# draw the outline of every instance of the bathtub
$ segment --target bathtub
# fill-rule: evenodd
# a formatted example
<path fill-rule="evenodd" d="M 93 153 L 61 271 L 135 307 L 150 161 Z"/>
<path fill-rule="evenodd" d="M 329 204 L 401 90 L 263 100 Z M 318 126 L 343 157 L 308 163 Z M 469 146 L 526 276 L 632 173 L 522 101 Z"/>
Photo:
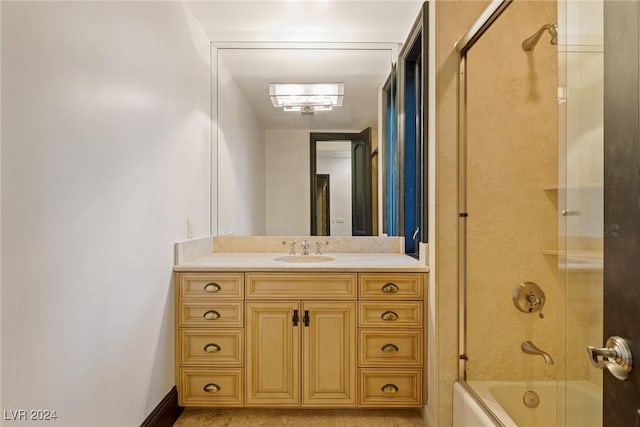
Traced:
<path fill-rule="evenodd" d="M 516 382 L 500 381 L 470 381 L 473 391 L 468 390 L 468 386 L 458 383 L 454 383 L 453 420 L 453 427 L 491 427 L 502 425 L 506 427 L 600 427 L 602 423 L 602 412 L 601 393 L 597 386 L 587 381 L 570 381 L 565 384 L 548 381 Z M 539 397 L 539 406 L 532 408 L 526 406 L 522 400 L 526 391 L 534 391 Z M 473 392 L 501 422 L 497 424 L 473 396 Z M 558 411 L 558 391 L 566 397 L 566 404 L 562 411 Z M 567 387 L 565 394 L 563 388 Z"/>

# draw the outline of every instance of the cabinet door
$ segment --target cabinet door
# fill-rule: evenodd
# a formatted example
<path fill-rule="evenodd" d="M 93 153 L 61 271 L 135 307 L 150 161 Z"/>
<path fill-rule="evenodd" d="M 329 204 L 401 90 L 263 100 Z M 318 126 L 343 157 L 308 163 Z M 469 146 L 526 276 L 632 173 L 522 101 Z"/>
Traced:
<path fill-rule="evenodd" d="M 290 302 L 246 302 L 246 367 L 247 387 L 246 406 L 296 406 L 300 405 L 299 378 L 300 361 L 299 348 L 300 334 L 299 330 L 302 325 L 302 315 L 299 314 L 300 321 L 296 327 L 293 323 L 294 310 L 299 310 L 299 301 Z"/>
<path fill-rule="evenodd" d="M 308 315 L 308 327 L 303 320 L 303 405 L 314 406 L 356 406 L 356 302 L 309 302 L 303 301 L 302 306 L 302 320 Z"/>

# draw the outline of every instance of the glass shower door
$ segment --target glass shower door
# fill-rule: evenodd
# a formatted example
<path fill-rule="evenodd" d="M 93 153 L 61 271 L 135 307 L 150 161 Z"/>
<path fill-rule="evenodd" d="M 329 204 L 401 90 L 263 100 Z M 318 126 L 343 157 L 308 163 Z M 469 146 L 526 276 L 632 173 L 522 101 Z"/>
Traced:
<path fill-rule="evenodd" d="M 465 339 L 465 379 L 481 400 L 504 425 L 553 427 L 556 422 L 556 384 L 558 368 L 558 294 L 557 248 L 558 234 L 558 158 L 557 49 L 546 32 L 533 50 L 523 51 L 522 42 L 538 31 L 543 23 L 553 25 L 558 18 L 555 2 L 537 2 L 513 1 L 466 53 L 466 145 L 460 150 L 466 157 L 464 164 L 465 211 L 460 213 L 465 220 Z"/>
<path fill-rule="evenodd" d="M 603 155 L 604 139 L 603 132 L 604 106 L 603 83 L 603 1 L 568 1 L 559 3 L 559 135 L 561 154 L 558 192 L 559 216 L 559 251 L 558 255 L 560 315 L 559 348 L 564 351 L 563 378 L 559 388 L 558 425 L 570 427 L 596 427 L 602 425 L 602 371 L 592 367 L 585 353 L 585 346 L 603 342 L 603 232 L 604 216 L 603 172 L 604 162 Z"/>

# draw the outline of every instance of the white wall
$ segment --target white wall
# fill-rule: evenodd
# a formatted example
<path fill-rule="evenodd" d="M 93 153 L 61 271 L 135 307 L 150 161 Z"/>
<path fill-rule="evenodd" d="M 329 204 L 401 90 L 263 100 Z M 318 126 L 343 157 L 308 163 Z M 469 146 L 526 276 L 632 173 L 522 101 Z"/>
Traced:
<path fill-rule="evenodd" d="M 1 206 L 2 258 L 2 409 L 56 409 L 58 426 L 138 426 L 174 384 L 173 350 L 172 243 L 187 238 L 187 217 L 193 220 L 195 237 L 209 235 L 209 136 L 210 132 L 208 42 L 185 14 L 180 2 L 2 2 L 2 202 Z"/>
<path fill-rule="evenodd" d="M 309 130 L 265 130 L 266 197 L 265 215 L 266 223 L 266 235 L 308 235 L 310 231 L 310 182 L 309 169 L 310 165 L 309 148 Z"/>
<path fill-rule="evenodd" d="M 255 235 L 263 235 L 265 231 L 265 147 L 262 129 L 258 120 L 245 96 L 240 89 L 221 60 L 218 64 L 218 208 L 218 234 Z"/>
<path fill-rule="evenodd" d="M 329 174 L 330 186 L 330 236 L 352 236 L 352 185 L 351 156 L 341 158 L 317 156 L 316 170 L 317 174 Z M 347 146 L 350 154 L 351 141 L 343 141 Z"/>

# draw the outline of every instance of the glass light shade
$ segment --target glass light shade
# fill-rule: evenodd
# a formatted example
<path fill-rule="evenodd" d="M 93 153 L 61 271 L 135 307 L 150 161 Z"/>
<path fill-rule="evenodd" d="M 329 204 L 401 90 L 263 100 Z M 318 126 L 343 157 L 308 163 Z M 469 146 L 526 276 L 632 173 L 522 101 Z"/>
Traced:
<path fill-rule="evenodd" d="M 271 83 L 269 86 L 269 95 L 274 107 L 282 107 L 286 111 L 310 112 L 319 111 L 327 111 L 342 105 L 344 94 L 344 83 Z"/>

